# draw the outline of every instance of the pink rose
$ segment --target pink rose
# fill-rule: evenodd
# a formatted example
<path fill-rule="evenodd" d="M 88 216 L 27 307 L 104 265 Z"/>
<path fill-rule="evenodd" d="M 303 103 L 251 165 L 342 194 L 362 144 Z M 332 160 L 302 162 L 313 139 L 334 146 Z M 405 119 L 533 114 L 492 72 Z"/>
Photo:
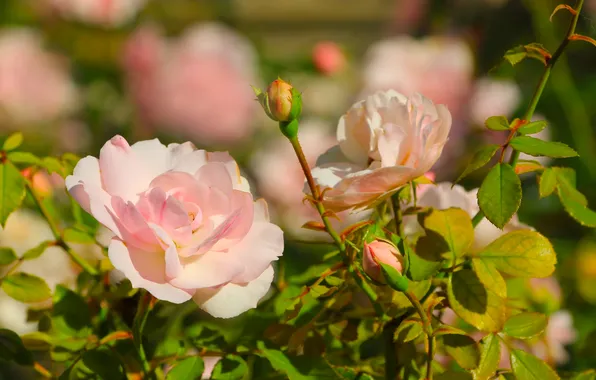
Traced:
<path fill-rule="evenodd" d="M 98 158 L 89 156 L 81 160 L 74 169 L 74 174 L 66 178 L 66 186 L 73 197 L 102 224 L 116 234 L 109 244 L 109 257 L 115 268 L 123 272 L 133 286 L 146 289 L 156 298 L 176 303 L 182 303 L 192 298 L 201 308 L 214 316 L 226 318 L 235 316 L 255 306 L 268 290 L 273 277 L 272 261 L 276 260 L 283 252 L 283 233 L 278 227 L 270 223 L 266 203 L 262 200 L 254 202 L 245 178 L 240 176 L 237 164 L 226 152 L 211 153 L 196 149 L 191 143 L 163 145 L 156 139 L 139 142 L 131 146 L 119 135 L 106 142 Z"/>
<path fill-rule="evenodd" d="M 394 193 L 403 185 L 429 171 L 439 157 L 447 140 L 451 125 L 451 115 L 444 105 L 435 105 L 429 100 L 418 94 L 408 98 L 394 91 L 377 93 L 355 104 L 340 120 L 337 131 L 339 144 L 320 157 L 312 174 L 321 186 L 332 188 L 325 192 L 324 202 L 326 207 L 335 211 L 366 208 Z"/>
<path fill-rule="evenodd" d="M 381 268 L 379 263 L 385 264 L 390 266 L 397 270 L 400 273 L 402 273 L 403 264 L 402 263 L 403 257 L 393 245 L 383 241 L 376 240 L 368 244 L 364 243 L 363 256 L 363 269 L 370 277 L 380 282 L 384 282 Z"/>
<path fill-rule="evenodd" d="M 108 26 L 119 26 L 132 19 L 142 8 L 145 4 L 147 0 L 44 0 L 51 6 L 64 16 L 70 18 L 89 23 L 98 24 Z"/>
<path fill-rule="evenodd" d="M 203 144 L 218 143 L 231 143 L 247 138 L 252 132 L 252 120 L 257 106 L 250 85 L 256 83 L 255 63 L 257 54 L 245 38 L 224 26 L 216 24 L 201 24 L 187 30 L 178 39 L 171 41 L 164 39 L 158 31 L 151 27 L 145 27 L 136 32 L 126 46 L 124 53 L 124 64 L 131 93 L 138 110 L 139 121 L 146 126 L 162 128 L 169 132 L 197 140 Z"/>
<path fill-rule="evenodd" d="M 0 88 L 0 124 L 6 123 L 20 125 L 31 124 L 51 121 L 59 118 L 74 110 L 77 96 L 75 87 L 69 76 L 67 68 L 59 57 L 43 50 L 41 38 L 34 32 L 26 29 L 8 29 L 0 33 Z"/>
<path fill-rule="evenodd" d="M 328 41 L 316 43 L 312 53 L 313 62 L 318 71 L 326 75 L 332 75 L 342 70 L 346 65 L 346 58 L 342 50 L 336 43 Z"/>
<path fill-rule="evenodd" d="M 363 74 L 364 92 L 369 95 L 375 91 L 393 89 L 407 96 L 417 93 L 421 93 L 436 104 L 445 104 L 457 120 L 469 98 L 472 88 L 474 69 L 474 58 L 470 48 L 462 39 L 439 37 L 430 37 L 419 40 L 406 36 L 401 36 L 380 41 L 370 47 L 366 57 Z"/>

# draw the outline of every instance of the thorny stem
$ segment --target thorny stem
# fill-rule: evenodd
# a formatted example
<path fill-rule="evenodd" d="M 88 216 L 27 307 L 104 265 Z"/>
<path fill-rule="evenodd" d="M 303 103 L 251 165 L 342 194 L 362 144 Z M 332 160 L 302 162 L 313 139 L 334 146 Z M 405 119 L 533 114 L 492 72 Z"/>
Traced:
<path fill-rule="evenodd" d="M 571 40 L 570 37 L 575 34 L 575 30 L 579 19 L 584 0 L 577 0 L 574 14 L 570 25 L 564 38 L 551 58 L 547 60 L 546 65 L 535 91 L 531 99 L 528 107 L 524 115 L 524 120 L 529 122 L 533 116 L 547 83 L 553 68 L 555 64 L 560 57 Z M 509 163 L 514 169 L 521 154 L 518 150 L 513 149 Z M 478 221 L 473 225 L 475 226 L 482 220 L 484 216 L 481 210 L 474 217 L 473 221 Z M 509 137 L 514 137 L 514 135 Z"/>
<path fill-rule="evenodd" d="M 434 356 L 435 346 L 435 339 L 434 339 L 432 326 L 429 318 L 422 305 L 415 295 L 412 291 L 407 291 L 403 293 L 408 299 L 414 307 L 417 313 L 420 317 L 422 321 L 423 325 L 424 331 L 427 337 L 427 346 L 428 358 L 426 368 L 426 380 L 432 380 L 433 375 L 432 370 L 432 364 Z"/>
<path fill-rule="evenodd" d="M 56 246 L 63 248 L 70 258 L 81 267 L 84 271 L 93 276 L 97 275 L 98 273 L 96 269 L 74 251 L 63 239 L 60 230 L 58 226 L 51 216 L 49 212 L 27 179 L 25 179 L 26 189 L 43 216 L 47 221 L 49 226 L 56 241 Z"/>

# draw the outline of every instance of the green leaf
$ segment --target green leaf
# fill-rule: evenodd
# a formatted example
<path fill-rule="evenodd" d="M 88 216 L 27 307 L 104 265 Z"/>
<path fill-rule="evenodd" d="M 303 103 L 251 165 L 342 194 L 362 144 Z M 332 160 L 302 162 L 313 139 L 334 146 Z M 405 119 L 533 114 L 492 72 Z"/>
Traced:
<path fill-rule="evenodd" d="M 536 121 L 525 124 L 518 129 L 518 133 L 519 133 L 523 135 L 527 135 L 539 133 L 541 131 L 547 126 L 547 122 L 545 121 Z"/>
<path fill-rule="evenodd" d="M 444 335 L 466 335 L 468 334 L 464 331 L 458 328 L 448 325 L 442 325 L 438 327 L 433 331 L 433 336 L 438 337 Z"/>
<path fill-rule="evenodd" d="M 462 174 L 458 178 L 454 183 L 455 184 L 460 181 L 471 173 L 483 167 L 490 162 L 490 161 L 500 147 L 499 145 L 495 144 L 491 144 L 482 148 L 475 153 L 470 162 Z"/>
<path fill-rule="evenodd" d="M 55 172 L 56 173 L 62 176 L 64 176 L 64 171 L 65 173 L 64 167 L 62 163 L 58 158 L 54 157 L 44 157 L 42 160 L 41 164 L 50 174 Z"/>
<path fill-rule="evenodd" d="M 13 150 L 17 148 L 22 144 L 23 140 L 23 134 L 20 132 L 16 132 L 12 134 L 4 141 L 3 148 L 4 151 L 9 151 Z"/>
<path fill-rule="evenodd" d="M 211 379 L 214 380 L 231 380 L 242 379 L 247 371 L 248 371 L 248 367 L 245 361 L 240 356 L 234 355 L 225 355 L 221 360 L 217 362 L 212 372 Z"/>
<path fill-rule="evenodd" d="M 87 232 L 77 228 L 67 228 L 63 233 L 63 237 L 65 241 L 74 243 L 87 244 L 91 244 L 95 243 L 94 237 Z"/>
<path fill-rule="evenodd" d="M 488 220 L 501 229 L 505 226 L 517 211 L 521 202 L 522 196 L 521 183 L 513 168 L 507 164 L 499 163 L 493 167 L 484 180 L 478 192 L 478 204 Z"/>
<path fill-rule="evenodd" d="M 449 247 L 449 249 L 455 257 L 462 257 L 471 246 L 474 240 L 474 229 L 469 214 L 463 210 L 458 208 L 451 208 L 444 210 L 433 210 L 424 220 L 424 229 L 436 232 L 445 240 Z"/>
<path fill-rule="evenodd" d="M 557 142 L 544 141 L 533 137 L 525 136 L 519 136 L 512 139 L 510 143 L 511 147 L 523 153 L 533 156 L 546 156 L 556 158 L 565 158 L 578 156 L 577 152 L 565 144 Z"/>
<path fill-rule="evenodd" d="M 489 129 L 495 131 L 503 131 L 508 130 L 510 129 L 510 125 L 506 117 L 502 116 L 490 116 L 485 122 L 485 126 Z"/>
<path fill-rule="evenodd" d="M 8 265 L 12 263 L 18 259 L 13 249 L 11 248 L 6 247 L 2 247 L 1 249 L 0 247 L 0 265 Z"/>
<path fill-rule="evenodd" d="M 176 363 L 168 372 L 166 376 L 166 380 L 177 380 L 196 379 L 200 379 L 204 371 L 204 366 L 203 359 L 199 356 L 194 356 L 182 360 Z"/>
<path fill-rule="evenodd" d="M 37 258 L 43 254 L 48 247 L 54 245 L 54 241 L 44 241 L 37 246 L 25 252 L 22 256 L 23 260 L 32 260 Z"/>
<path fill-rule="evenodd" d="M 533 312 L 524 312 L 513 316 L 508 319 L 504 326 L 503 332 L 512 337 L 520 339 L 530 339 L 542 333 L 546 329 L 548 322 L 547 318 L 544 314 Z"/>
<path fill-rule="evenodd" d="M 582 201 L 586 199 L 584 196 L 572 187 L 559 183 L 557 189 L 557 193 L 561 202 L 563 205 L 566 212 L 577 221 L 581 224 L 588 227 L 596 227 L 596 212 L 595 212 L 585 206 L 587 205 Z"/>
<path fill-rule="evenodd" d="M 416 339 L 422 334 L 423 330 L 423 325 L 419 319 L 407 319 L 400 323 L 394 334 L 393 339 L 394 341 L 401 342 L 405 343 Z"/>
<path fill-rule="evenodd" d="M 522 350 L 513 350 L 510 352 L 511 366 L 515 377 L 520 380 L 559 380 L 559 377 L 553 369 L 541 360 L 530 354 Z"/>
<path fill-rule="evenodd" d="M 475 368 L 478 366 L 480 359 L 480 351 L 477 342 L 469 336 L 457 334 L 458 335 L 445 335 L 442 337 L 445 351 L 450 356 L 463 368 L 470 370 Z"/>
<path fill-rule="evenodd" d="M 497 332 L 501 330 L 505 322 L 505 301 L 495 290 L 488 287 L 480 280 L 474 271 L 465 269 L 451 274 L 448 284 L 448 299 L 451 306 L 455 313 L 465 321 L 480 330 L 491 332 Z"/>
<path fill-rule="evenodd" d="M 449 370 L 434 376 L 434 380 L 473 380 L 473 379 L 472 375 L 467 372 L 464 372 L 452 370 Z"/>
<path fill-rule="evenodd" d="M 7 156 L 8 156 L 9 161 L 19 164 L 36 165 L 41 165 L 41 159 L 32 153 L 26 152 L 17 151 L 15 152 L 9 152 Z"/>
<path fill-rule="evenodd" d="M 51 297 L 51 293 L 50 289 L 44 280 L 36 276 L 24 273 L 17 273 L 5 277 L 0 287 L 12 298 L 25 303 L 32 303 L 44 301 Z"/>
<path fill-rule="evenodd" d="M 546 197 L 553 193 L 556 189 L 558 181 L 557 172 L 552 168 L 548 168 L 543 171 L 540 177 L 539 182 L 539 192 L 540 198 Z"/>
<path fill-rule="evenodd" d="M 7 162 L 0 164 L 0 224 L 3 228 L 9 215 L 21 205 L 25 196 L 25 182 L 19 170 L 10 162 Z"/>
<path fill-rule="evenodd" d="M 521 45 L 513 48 L 509 50 L 505 53 L 504 58 L 506 60 L 513 66 L 514 66 L 522 61 L 527 58 L 537 59 L 545 65 L 547 64 L 547 59 L 550 59 L 551 55 L 541 44 L 536 43 L 532 43 L 527 45 Z"/>
<path fill-rule="evenodd" d="M 550 276 L 554 271 L 557 260 L 555 251 L 548 239 L 535 231 L 527 230 L 518 230 L 507 233 L 491 243 L 481 251 L 476 254 L 477 258 L 490 263 L 499 271 L 512 276 L 521 277 L 537 277 L 541 278 Z"/>
<path fill-rule="evenodd" d="M 108 347 L 99 347 L 99 348 L 88 351 L 81 354 L 81 358 L 70 370 L 68 377 L 70 379 L 120 379 L 124 380 L 126 377 L 124 370 L 120 361 Z M 59 377 L 63 378 L 64 374 Z"/>
<path fill-rule="evenodd" d="M 401 275 L 396 269 L 389 265 L 379 262 L 384 278 L 388 285 L 393 289 L 400 292 L 405 292 L 408 288 L 408 282 L 407 278 Z"/>
<path fill-rule="evenodd" d="M 0 358 L 9 361 L 14 361 L 21 365 L 33 365 L 33 357 L 23 344 L 20 337 L 13 331 L 6 329 L 0 329 Z"/>
<path fill-rule="evenodd" d="M 28 333 L 21 336 L 24 345 L 28 350 L 33 351 L 48 351 L 53 345 L 51 336 L 42 332 L 37 331 Z"/>
<path fill-rule="evenodd" d="M 477 369 L 473 372 L 474 376 L 474 380 L 487 380 L 492 379 L 498 367 L 500 360 L 500 343 L 498 337 L 492 333 L 482 339 L 481 344 L 481 352 L 480 361 Z"/>

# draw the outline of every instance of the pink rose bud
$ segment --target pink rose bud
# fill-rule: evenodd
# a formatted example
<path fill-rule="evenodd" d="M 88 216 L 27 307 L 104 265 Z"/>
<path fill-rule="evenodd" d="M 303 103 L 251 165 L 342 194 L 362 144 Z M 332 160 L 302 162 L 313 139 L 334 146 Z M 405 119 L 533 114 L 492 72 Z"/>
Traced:
<path fill-rule="evenodd" d="M 345 55 L 341 49 L 336 43 L 327 41 L 316 44 L 313 50 L 313 63 L 318 71 L 326 75 L 331 75 L 340 71 L 345 67 L 346 61 Z"/>
<path fill-rule="evenodd" d="M 369 244 L 364 243 L 363 260 L 363 267 L 365 272 L 373 279 L 380 282 L 385 282 L 383 277 L 381 268 L 378 263 L 382 263 L 390 266 L 396 269 L 401 275 L 403 268 L 402 262 L 403 258 L 395 246 L 389 243 L 380 240 L 376 240 Z"/>
<path fill-rule="evenodd" d="M 293 87 L 288 83 L 280 79 L 277 79 L 270 84 L 267 90 L 268 104 L 271 115 L 276 121 L 287 121 L 290 119 L 292 108 L 292 99 L 293 101 L 292 91 Z"/>

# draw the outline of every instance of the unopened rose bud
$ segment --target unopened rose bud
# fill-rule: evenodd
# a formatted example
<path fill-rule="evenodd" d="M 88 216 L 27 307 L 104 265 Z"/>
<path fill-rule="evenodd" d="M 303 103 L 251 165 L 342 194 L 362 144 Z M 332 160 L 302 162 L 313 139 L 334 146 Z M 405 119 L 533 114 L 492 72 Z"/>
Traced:
<path fill-rule="evenodd" d="M 298 118 L 302 109 L 302 103 L 300 93 L 289 84 L 281 79 L 277 79 L 271 83 L 265 92 L 253 87 L 259 102 L 269 117 L 275 121 L 282 122 L 290 122 Z"/>
<path fill-rule="evenodd" d="M 363 258 L 363 266 L 364 270 L 370 277 L 379 282 L 384 283 L 386 282 L 383 275 L 379 263 L 382 263 L 391 266 L 401 274 L 404 266 L 402 264 L 403 258 L 395 246 L 389 243 L 380 240 L 376 240 L 369 244 L 364 243 Z"/>

